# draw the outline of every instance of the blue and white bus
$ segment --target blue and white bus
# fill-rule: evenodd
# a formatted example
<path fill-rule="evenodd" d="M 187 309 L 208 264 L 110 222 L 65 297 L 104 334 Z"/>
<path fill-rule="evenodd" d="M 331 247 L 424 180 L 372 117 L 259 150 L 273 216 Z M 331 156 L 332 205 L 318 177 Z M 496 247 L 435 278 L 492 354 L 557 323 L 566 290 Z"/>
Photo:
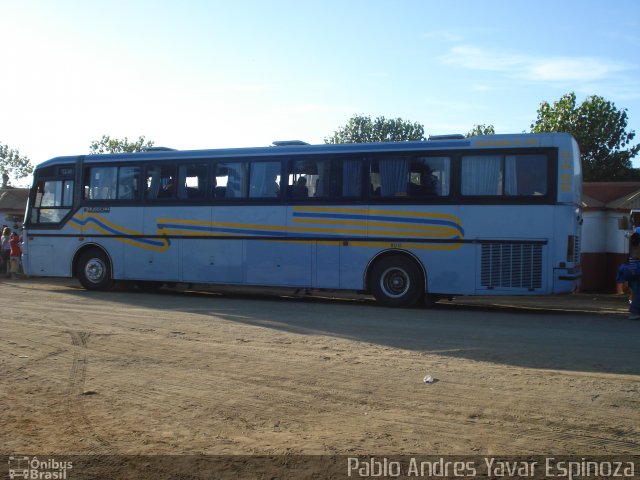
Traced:
<path fill-rule="evenodd" d="M 163 149 L 138 153 L 57 157 L 37 166 L 26 212 L 23 257 L 25 272 L 32 276 L 75 276 L 86 289 L 107 290 L 117 281 L 138 282 L 142 285 L 213 284 L 282 287 L 368 292 L 386 306 L 408 306 L 422 300 L 461 295 L 533 295 L 572 292 L 580 279 L 581 172 L 578 145 L 569 134 L 518 134 L 471 137 L 449 136 L 417 142 L 323 145 L 309 145 L 302 142 L 276 142 L 270 147 L 183 151 Z"/>

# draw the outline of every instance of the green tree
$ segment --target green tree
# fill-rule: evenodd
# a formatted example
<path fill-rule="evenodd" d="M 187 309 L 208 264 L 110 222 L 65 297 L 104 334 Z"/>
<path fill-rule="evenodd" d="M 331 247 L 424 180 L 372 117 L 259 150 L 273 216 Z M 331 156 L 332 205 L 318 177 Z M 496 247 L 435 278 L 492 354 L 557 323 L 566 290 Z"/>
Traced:
<path fill-rule="evenodd" d="M 472 129 L 466 135 L 466 137 L 478 136 L 483 135 L 491 135 L 495 134 L 495 129 L 493 125 L 489 124 L 488 125 L 482 124 L 475 124 Z"/>
<path fill-rule="evenodd" d="M 391 119 L 387 119 L 383 116 L 378 117 L 373 121 L 370 116 L 358 115 L 354 115 L 345 126 L 340 128 L 330 136 L 325 137 L 324 141 L 329 144 L 350 143 L 383 142 L 394 142 L 414 140 L 424 140 L 424 128 L 421 124 L 403 120 L 402 118 Z"/>
<path fill-rule="evenodd" d="M 18 150 L 14 149 L 10 149 L 7 145 L 0 144 L 0 173 L 2 176 L 2 181 L 1 188 L 7 188 L 11 178 L 16 179 L 24 178 L 33 172 L 33 167 L 28 157 L 21 156 Z"/>
<path fill-rule="evenodd" d="M 130 142 L 127 137 L 123 139 L 112 138 L 108 135 L 103 135 L 101 139 L 96 141 L 93 141 L 90 146 L 90 154 L 117 153 L 139 152 L 151 147 L 154 145 L 154 141 L 146 141 L 145 136 L 140 136 L 137 141 Z"/>
<path fill-rule="evenodd" d="M 588 181 L 612 181 L 631 180 L 640 178 L 639 172 L 632 167 L 631 159 L 640 152 L 640 145 L 631 145 L 636 133 L 632 130 L 627 131 L 627 109 L 618 110 L 614 104 L 599 96 L 589 96 L 581 105 L 576 105 L 576 95 L 572 92 L 563 96 L 551 105 L 545 101 L 541 103 L 537 113 L 537 120 L 530 126 L 533 133 L 546 132 L 567 132 L 573 135 L 580 147 L 583 171 L 583 180 Z"/>

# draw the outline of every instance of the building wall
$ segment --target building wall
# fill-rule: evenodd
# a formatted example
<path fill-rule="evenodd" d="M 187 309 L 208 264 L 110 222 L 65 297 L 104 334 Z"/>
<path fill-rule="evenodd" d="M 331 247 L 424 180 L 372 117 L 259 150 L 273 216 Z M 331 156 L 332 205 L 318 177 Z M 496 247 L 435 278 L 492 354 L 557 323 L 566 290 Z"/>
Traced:
<path fill-rule="evenodd" d="M 613 292 L 615 288 L 615 278 L 618 266 L 626 260 L 628 252 L 628 241 L 625 235 L 626 231 L 619 229 L 619 219 L 626 214 L 622 211 L 600 209 L 583 211 L 581 259 L 583 274 L 581 285 L 581 291 L 592 291 Z"/>
<path fill-rule="evenodd" d="M 597 253 L 582 253 L 581 259 L 583 276 L 581 282 L 580 290 L 584 292 L 602 292 L 613 293 L 615 290 L 615 279 L 617 271 L 620 265 L 626 261 L 627 255 L 620 253 L 613 253 L 599 252 Z"/>

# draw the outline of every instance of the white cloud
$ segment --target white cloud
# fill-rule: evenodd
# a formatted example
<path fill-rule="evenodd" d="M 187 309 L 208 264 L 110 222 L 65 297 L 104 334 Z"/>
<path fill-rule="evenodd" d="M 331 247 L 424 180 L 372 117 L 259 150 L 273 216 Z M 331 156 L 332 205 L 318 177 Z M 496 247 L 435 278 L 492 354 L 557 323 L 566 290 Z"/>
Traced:
<path fill-rule="evenodd" d="M 502 72 L 514 77 L 543 82 L 565 81 L 580 82 L 588 82 L 610 78 L 623 72 L 636 69 L 636 65 L 594 57 L 581 56 L 573 57 L 566 56 L 546 57 L 538 57 L 531 55 L 522 55 L 499 51 L 492 51 L 470 46 L 457 46 L 450 49 L 448 54 L 440 59 L 445 64 L 473 70 L 493 71 Z"/>
<path fill-rule="evenodd" d="M 613 62 L 598 58 L 584 57 L 561 57 L 552 59 L 531 60 L 525 67 L 522 76 L 538 81 L 592 81 L 610 78 L 619 73 L 633 68 L 631 65 L 620 62 Z"/>

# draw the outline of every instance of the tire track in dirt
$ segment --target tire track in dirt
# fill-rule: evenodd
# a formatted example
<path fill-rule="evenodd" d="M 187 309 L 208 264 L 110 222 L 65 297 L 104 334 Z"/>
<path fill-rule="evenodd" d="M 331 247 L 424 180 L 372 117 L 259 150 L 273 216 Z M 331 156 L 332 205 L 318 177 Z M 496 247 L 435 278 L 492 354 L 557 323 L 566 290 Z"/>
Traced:
<path fill-rule="evenodd" d="M 87 432 L 97 445 L 103 449 L 110 447 L 110 442 L 97 433 L 86 414 L 85 407 L 85 397 L 88 393 L 84 389 L 88 364 L 87 345 L 91 336 L 90 332 L 68 330 L 67 332 L 70 336 L 72 345 L 80 348 L 74 349 L 73 357 L 69 375 L 66 396 L 66 409 L 68 417 L 71 421 L 70 428 L 73 434 L 80 436 Z M 94 453 L 96 447 L 88 446 Z"/>
<path fill-rule="evenodd" d="M 84 390 L 88 366 L 88 342 L 92 335 L 91 332 L 72 330 L 65 331 L 70 335 L 72 345 L 75 347 L 67 387 L 65 408 L 70 422 L 69 428 L 74 436 L 92 440 L 83 445 L 83 455 L 90 455 L 94 461 L 102 467 L 103 471 L 107 472 L 115 478 L 119 478 L 118 473 L 122 471 L 122 463 L 115 455 L 116 453 L 108 440 L 99 434 L 86 413 L 85 397 L 91 393 Z"/>
<path fill-rule="evenodd" d="M 66 388 L 64 405 L 66 416 L 70 421 L 69 429 L 73 435 L 79 438 L 89 438 L 93 440 L 93 445 L 87 444 L 84 448 L 88 454 L 95 454 L 99 448 L 102 452 L 111 450 L 109 441 L 97 433 L 93 425 L 86 414 L 85 403 L 85 382 L 89 363 L 88 352 L 88 342 L 92 335 L 91 332 L 75 330 L 70 327 L 69 320 L 51 319 L 50 323 L 63 328 L 65 333 L 69 335 L 71 342 L 73 354 Z"/>

